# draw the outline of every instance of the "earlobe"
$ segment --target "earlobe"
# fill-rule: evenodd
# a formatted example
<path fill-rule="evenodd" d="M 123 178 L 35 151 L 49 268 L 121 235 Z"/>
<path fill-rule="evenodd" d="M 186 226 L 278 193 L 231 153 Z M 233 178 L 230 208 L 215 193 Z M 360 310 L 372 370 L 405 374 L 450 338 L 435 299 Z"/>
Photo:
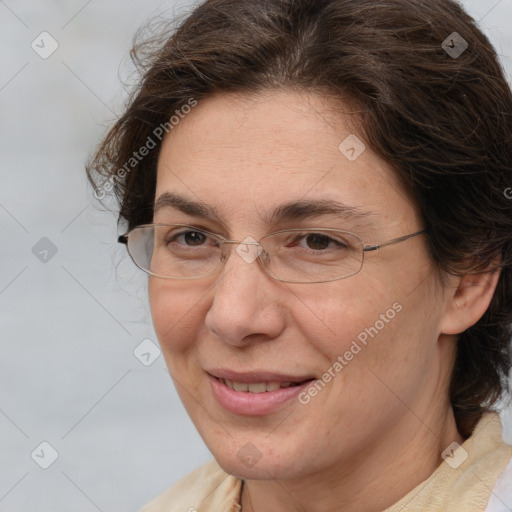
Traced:
<path fill-rule="evenodd" d="M 500 268 L 494 265 L 492 269 L 481 273 L 468 274 L 454 279 L 455 280 L 454 287 L 448 292 L 452 295 L 448 297 L 447 306 L 441 326 L 441 332 L 444 334 L 458 334 L 463 332 L 478 322 L 488 308 L 496 289 L 500 274 Z"/>

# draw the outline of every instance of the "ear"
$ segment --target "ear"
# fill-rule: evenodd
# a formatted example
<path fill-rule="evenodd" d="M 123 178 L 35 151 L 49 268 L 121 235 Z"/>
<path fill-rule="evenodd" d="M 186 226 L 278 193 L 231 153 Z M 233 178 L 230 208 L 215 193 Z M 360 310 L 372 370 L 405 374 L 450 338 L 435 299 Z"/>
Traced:
<path fill-rule="evenodd" d="M 495 263 L 491 268 L 481 273 L 475 274 L 467 274 L 461 277 L 450 277 L 450 283 L 447 287 L 447 305 L 444 316 L 441 323 L 441 332 L 445 334 L 458 334 L 463 332 L 478 322 L 488 308 L 494 294 L 500 274 L 500 268 Z"/>

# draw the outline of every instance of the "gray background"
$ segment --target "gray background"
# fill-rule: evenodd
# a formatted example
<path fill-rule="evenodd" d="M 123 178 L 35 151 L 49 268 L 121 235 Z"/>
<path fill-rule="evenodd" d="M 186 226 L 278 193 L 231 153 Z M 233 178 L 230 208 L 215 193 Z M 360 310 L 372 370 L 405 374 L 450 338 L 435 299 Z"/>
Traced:
<path fill-rule="evenodd" d="M 107 127 L 121 111 L 126 94 L 119 77 L 127 78 L 132 69 L 128 56 L 133 34 L 140 25 L 160 12 L 167 17 L 190 10 L 191 2 L 130 1 L 59 1 L 0 0 L 0 174 L 0 231 L 2 235 L 0 275 L 0 512 L 40 511 L 45 512 L 134 511 L 183 475 L 211 457 L 181 406 L 156 345 L 144 344 L 140 360 L 133 353 L 144 339 L 157 340 L 152 329 L 143 276 L 133 266 L 115 242 L 117 231 L 115 215 L 97 208 L 85 179 L 84 163 Z M 496 46 L 509 77 L 512 71 L 512 0 L 472 0 L 463 2 Z M 30 47 L 33 40 L 39 43 L 41 53 L 52 47 L 49 38 L 40 43 L 40 33 L 47 30 L 60 46 L 45 60 Z M 503 411 L 507 438 L 512 441 L 511 410 Z M 39 443 L 48 442 L 59 456 L 47 470 L 39 466 L 51 462 L 52 450 Z"/>

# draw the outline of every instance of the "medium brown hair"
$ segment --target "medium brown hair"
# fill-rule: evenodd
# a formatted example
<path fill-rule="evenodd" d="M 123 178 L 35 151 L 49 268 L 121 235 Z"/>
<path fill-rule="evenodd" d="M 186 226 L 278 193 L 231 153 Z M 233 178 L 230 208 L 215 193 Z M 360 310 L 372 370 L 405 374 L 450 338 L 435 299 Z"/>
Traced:
<path fill-rule="evenodd" d="M 512 95 L 492 45 L 459 4 L 449 0 L 208 0 L 193 10 L 179 25 L 135 45 L 132 56 L 141 73 L 141 83 L 133 92 L 124 115 L 114 124 L 88 166 L 88 176 L 98 191 L 110 183 L 120 204 L 120 217 L 131 227 L 152 222 L 157 162 L 161 140 L 154 140 L 157 126 L 169 128 L 169 117 L 193 98 L 195 102 L 219 92 L 253 93 L 279 88 L 308 91 L 331 96 L 358 107 L 361 124 L 359 137 L 393 168 L 420 209 L 425 224 L 430 256 L 438 270 L 458 275 L 487 268 L 499 255 L 501 274 L 492 302 L 480 321 L 460 335 L 450 388 L 450 399 L 460 433 L 467 438 L 484 411 L 489 410 L 505 392 L 511 363 L 512 311 L 512 201 L 506 191 L 512 187 Z M 134 152 L 146 144 L 151 137 L 158 146 L 138 161 L 131 160 Z"/>

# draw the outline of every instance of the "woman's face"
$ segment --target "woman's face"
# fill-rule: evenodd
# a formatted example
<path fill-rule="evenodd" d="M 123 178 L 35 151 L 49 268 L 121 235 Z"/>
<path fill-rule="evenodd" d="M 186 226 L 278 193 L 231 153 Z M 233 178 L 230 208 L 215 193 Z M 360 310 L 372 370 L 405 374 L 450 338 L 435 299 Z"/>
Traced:
<path fill-rule="evenodd" d="M 195 280 L 150 279 L 149 292 L 154 325 L 169 369 L 185 407 L 210 450 L 225 470 L 243 478 L 291 478 L 338 468 L 362 467 L 367 454 L 380 450 L 382 457 L 395 456 L 414 436 L 434 426 L 440 411 L 433 403 L 445 406 L 447 378 L 452 361 L 451 344 L 439 342 L 445 298 L 427 255 L 424 235 L 366 254 L 361 272 L 343 280 L 312 284 L 283 283 L 264 273 L 256 261 L 248 262 L 237 251 L 237 245 L 229 245 L 229 257 L 217 275 Z M 287 228 L 332 228 L 355 232 L 365 244 L 376 244 L 418 231 L 423 227 L 417 211 L 388 166 L 367 147 L 363 152 L 348 122 L 349 115 L 334 111 L 334 105 L 318 96 L 282 91 L 253 96 L 222 94 L 202 101 L 165 137 L 159 158 L 154 222 L 190 224 L 232 240 L 259 239 L 271 232 Z M 293 202 L 317 202 L 327 200 L 342 203 L 347 209 L 345 214 L 310 214 L 269 223 L 270 216 L 283 205 Z M 157 201 L 164 194 L 178 195 L 216 212 L 216 218 L 174 207 L 169 199 Z M 235 382 L 236 390 L 230 388 L 221 377 Z M 312 389 L 309 379 L 321 381 Z M 267 392 L 263 382 L 272 384 Z M 287 388 L 285 382 L 299 383 Z"/>

